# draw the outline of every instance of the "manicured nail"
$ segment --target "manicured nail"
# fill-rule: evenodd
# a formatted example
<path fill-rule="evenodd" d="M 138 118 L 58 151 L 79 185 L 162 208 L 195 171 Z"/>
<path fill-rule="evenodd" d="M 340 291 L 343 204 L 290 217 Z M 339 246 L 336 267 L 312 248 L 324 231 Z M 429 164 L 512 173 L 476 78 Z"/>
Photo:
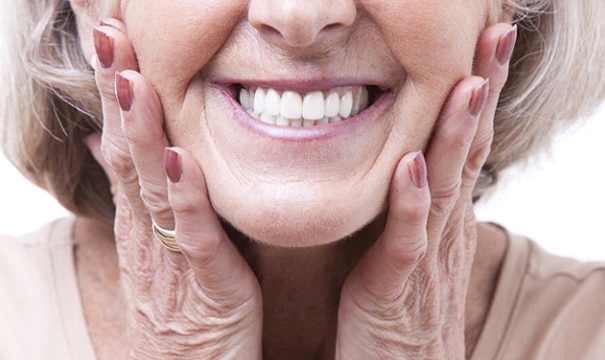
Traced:
<path fill-rule="evenodd" d="M 486 103 L 489 92 L 489 79 L 486 79 L 482 84 L 473 91 L 469 104 L 469 110 L 472 116 L 475 118 L 480 114 L 484 107 Z"/>
<path fill-rule="evenodd" d="M 417 188 L 425 188 L 427 181 L 427 171 L 426 162 L 422 152 L 418 151 L 412 161 L 410 168 L 410 174 L 412 182 Z"/>
<path fill-rule="evenodd" d="M 120 107 L 122 111 L 126 112 L 131 110 L 134 98 L 133 87 L 131 81 L 124 77 L 118 72 L 116 72 L 115 83 L 115 91 L 118 101 Z"/>
<path fill-rule="evenodd" d="M 501 65 L 504 65 L 510 61 L 514 48 L 516 40 L 517 34 L 517 25 L 515 24 L 507 33 L 500 37 L 497 48 L 496 52 L 496 56 L 498 61 Z"/>
<path fill-rule="evenodd" d="M 165 148 L 164 153 L 164 164 L 166 173 L 171 182 L 175 184 L 181 181 L 182 177 L 182 167 L 180 155 L 175 151 L 170 148 Z"/>
<path fill-rule="evenodd" d="M 97 55 L 99 62 L 103 68 L 107 68 L 111 67 L 114 61 L 114 44 L 113 39 L 108 36 L 103 32 L 95 27 L 93 31 L 94 44 Z"/>

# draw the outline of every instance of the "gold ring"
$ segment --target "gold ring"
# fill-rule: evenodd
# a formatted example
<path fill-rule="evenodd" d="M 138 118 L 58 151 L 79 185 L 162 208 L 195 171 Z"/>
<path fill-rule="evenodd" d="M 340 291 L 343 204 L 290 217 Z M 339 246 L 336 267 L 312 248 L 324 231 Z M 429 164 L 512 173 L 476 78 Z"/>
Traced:
<path fill-rule="evenodd" d="M 160 226 L 152 219 L 152 225 L 154 234 L 157 240 L 166 248 L 171 251 L 176 252 L 180 252 L 178 245 L 176 241 L 175 230 L 171 230 L 165 229 Z"/>

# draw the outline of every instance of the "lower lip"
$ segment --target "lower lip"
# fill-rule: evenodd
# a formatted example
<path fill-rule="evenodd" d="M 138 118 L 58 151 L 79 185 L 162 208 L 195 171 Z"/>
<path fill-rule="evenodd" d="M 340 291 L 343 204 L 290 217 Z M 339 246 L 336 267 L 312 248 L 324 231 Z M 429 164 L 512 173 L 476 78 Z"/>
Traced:
<path fill-rule="evenodd" d="M 379 97 L 370 107 L 355 116 L 339 122 L 305 127 L 279 126 L 265 123 L 249 115 L 233 97 L 231 91 L 226 87 L 216 84 L 216 86 L 224 98 L 227 105 L 232 111 L 235 116 L 236 121 L 243 127 L 250 131 L 262 136 L 284 141 L 309 141 L 328 140 L 332 138 L 343 136 L 361 130 L 370 123 L 378 118 L 389 107 L 393 100 L 393 96 L 392 92 L 386 92 Z"/>

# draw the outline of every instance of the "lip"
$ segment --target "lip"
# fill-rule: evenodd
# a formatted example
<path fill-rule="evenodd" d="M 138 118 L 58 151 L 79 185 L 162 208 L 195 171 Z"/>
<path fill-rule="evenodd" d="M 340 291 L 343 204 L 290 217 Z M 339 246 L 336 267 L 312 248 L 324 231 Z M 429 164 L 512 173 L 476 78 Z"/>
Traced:
<path fill-rule="evenodd" d="M 303 80 L 244 80 L 215 80 L 214 83 L 220 86 L 228 87 L 235 84 L 239 84 L 248 86 L 273 88 L 279 90 L 290 90 L 298 92 L 307 92 L 328 90 L 332 88 L 351 86 L 373 86 L 378 88 L 382 91 L 387 92 L 394 88 L 397 84 L 393 84 L 383 81 L 383 82 L 372 80 L 364 80 L 349 78 L 337 78 L 339 79 Z"/>
<path fill-rule="evenodd" d="M 213 85 L 222 96 L 227 108 L 231 110 L 237 123 L 247 130 L 259 135 L 277 140 L 298 142 L 328 140 L 358 131 L 377 119 L 392 103 L 394 99 L 392 87 L 387 84 L 376 84 L 371 82 L 363 83 L 358 80 L 349 82 L 345 79 L 337 80 L 315 81 L 290 81 L 286 80 L 276 81 L 228 81 L 214 82 Z M 306 127 L 279 126 L 265 123 L 249 115 L 237 101 L 232 88 L 233 84 L 243 84 L 249 86 L 269 87 L 282 90 L 290 90 L 303 93 L 313 91 L 348 86 L 355 86 L 359 84 L 378 87 L 382 92 L 368 108 L 357 115 L 340 122 Z"/>

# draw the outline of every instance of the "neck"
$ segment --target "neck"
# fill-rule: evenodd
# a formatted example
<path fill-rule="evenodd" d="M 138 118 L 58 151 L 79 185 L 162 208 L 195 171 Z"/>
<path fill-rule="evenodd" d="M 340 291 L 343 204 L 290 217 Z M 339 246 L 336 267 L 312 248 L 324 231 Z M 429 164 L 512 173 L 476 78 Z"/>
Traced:
<path fill-rule="evenodd" d="M 237 245 L 254 272 L 261 286 L 264 302 L 263 346 L 265 358 L 299 358 L 301 353 L 313 354 L 312 358 L 322 358 L 322 353 L 331 354 L 335 342 L 337 314 L 341 289 L 347 276 L 368 247 L 375 242 L 384 227 L 385 218 L 381 217 L 357 233 L 334 243 L 316 247 L 294 248 L 278 248 L 249 240 L 233 229 L 227 226 L 228 235 Z"/>
<path fill-rule="evenodd" d="M 381 217 L 356 234 L 332 244 L 310 248 L 278 248 L 251 241 L 227 226 L 229 235 L 236 243 L 258 278 L 262 290 L 264 302 L 264 346 L 266 358 L 296 358 L 306 349 L 317 358 L 321 358 L 323 354 L 333 354 L 333 346 L 336 334 L 337 315 L 340 292 L 347 276 L 363 254 L 378 238 L 384 228 L 385 218 Z M 467 358 L 470 357 L 484 324 L 495 289 L 506 248 L 506 237 L 504 232 L 496 226 L 479 223 L 477 229 L 477 248 L 470 279 L 466 306 L 465 331 Z M 291 339 L 293 343 L 286 343 L 284 339 Z M 272 350 L 279 355 L 273 357 Z"/>
<path fill-rule="evenodd" d="M 364 229 L 347 238 L 331 244 L 309 248 L 277 248 L 249 240 L 232 228 L 226 226 L 227 233 L 238 247 L 256 275 L 262 290 L 264 302 L 263 346 L 265 358 L 299 358 L 303 353 L 315 358 L 333 358 L 340 291 L 347 276 L 368 247 L 374 243 L 384 228 L 384 218 L 379 218 Z M 477 248 L 469 285 L 466 309 L 466 338 L 467 358 L 471 354 L 484 323 L 495 288 L 506 246 L 506 238 L 503 232 L 494 226 L 479 223 Z M 91 279 L 82 279 L 82 275 L 98 271 L 98 265 L 107 269 L 108 262 L 116 265 L 114 273 L 118 273 L 116 251 L 100 260 L 98 251 L 93 252 L 98 255 L 77 262 L 81 289 L 85 310 L 92 305 L 85 291 L 91 287 Z M 106 248 L 103 244 L 111 244 L 115 251 L 115 244 L 111 241 L 103 241 L 89 235 L 99 232 L 90 231 L 90 224 L 76 237 L 94 239 L 94 247 L 92 241 L 80 242 L 78 253 L 84 254 L 85 248 L 98 250 L 99 246 Z M 86 310 L 89 327 L 96 327 L 91 321 L 91 312 Z M 116 291 L 117 279 L 115 283 L 102 285 Z M 95 329 L 90 330 L 96 344 L 101 335 L 95 336 Z M 112 282 L 118 277 L 112 272 Z M 98 283 L 94 288 L 98 290 Z"/>

